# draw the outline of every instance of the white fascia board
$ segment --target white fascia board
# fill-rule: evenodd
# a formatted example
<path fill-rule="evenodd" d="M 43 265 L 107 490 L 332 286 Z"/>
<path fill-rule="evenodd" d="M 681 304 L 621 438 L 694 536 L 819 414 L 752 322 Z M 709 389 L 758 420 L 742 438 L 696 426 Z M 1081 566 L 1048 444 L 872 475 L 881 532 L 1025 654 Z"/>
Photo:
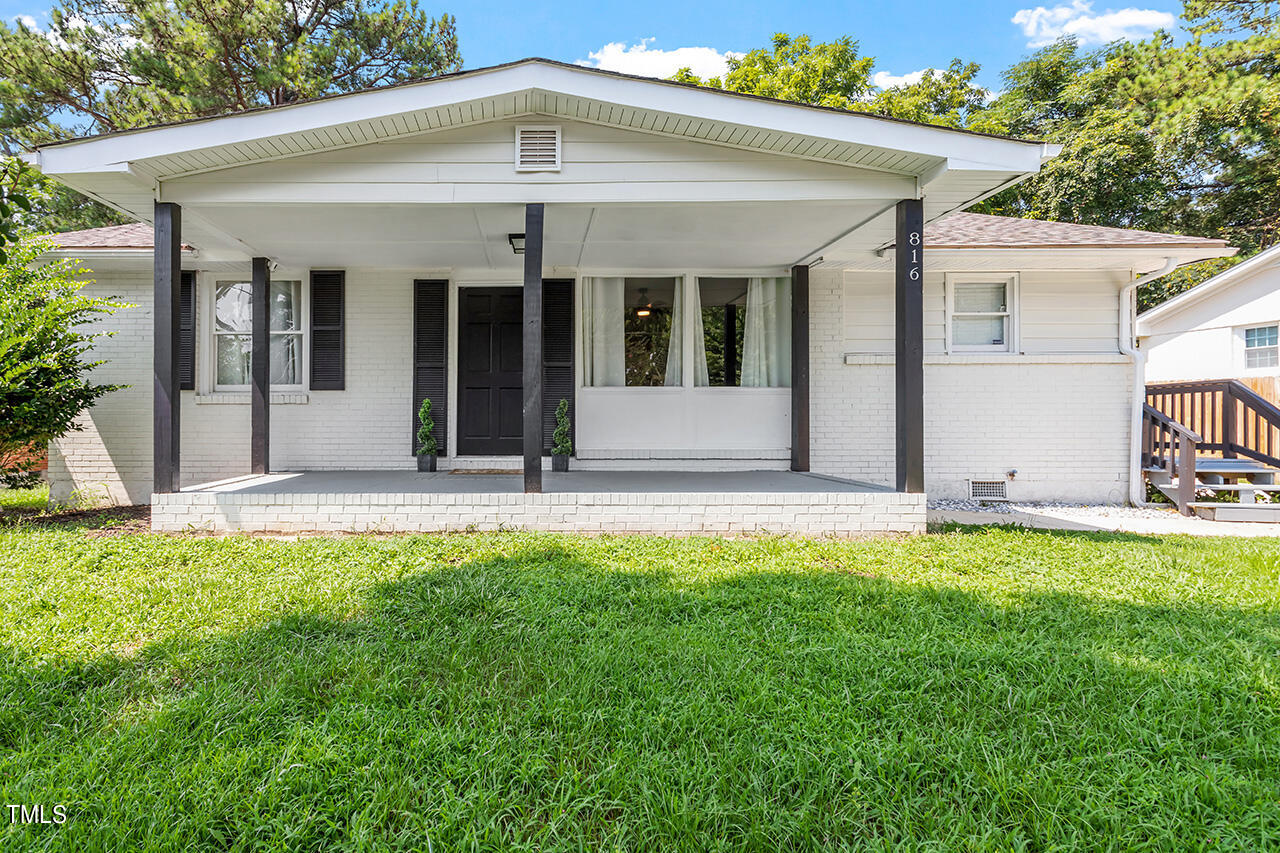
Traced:
<path fill-rule="evenodd" d="M 35 154 L 39 168 L 51 175 L 101 171 L 112 165 L 383 118 L 470 101 L 536 90 L 630 107 L 760 128 L 775 132 L 815 137 L 954 160 L 958 169 L 974 163 L 1014 171 L 1037 172 L 1052 145 L 982 136 L 945 128 L 909 124 L 866 115 L 842 113 L 654 81 L 613 76 L 534 61 L 466 75 L 188 123 L 112 135 L 39 149 Z"/>

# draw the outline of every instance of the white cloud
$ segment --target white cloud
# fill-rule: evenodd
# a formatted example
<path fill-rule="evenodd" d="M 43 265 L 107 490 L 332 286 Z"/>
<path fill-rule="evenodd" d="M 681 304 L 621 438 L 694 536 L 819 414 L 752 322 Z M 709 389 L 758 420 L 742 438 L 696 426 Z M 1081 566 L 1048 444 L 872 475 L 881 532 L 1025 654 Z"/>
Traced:
<path fill-rule="evenodd" d="M 10 19 L 12 22 L 21 24 L 27 28 L 33 30 L 39 29 L 36 18 L 30 15 L 21 14 L 15 16 Z"/>
<path fill-rule="evenodd" d="M 648 37 L 633 45 L 617 42 L 608 43 L 599 50 L 588 53 L 588 60 L 579 60 L 576 64 L 646 77 L 667 78 L 683 67 L 688 67 L 698 76 L 703 78 L 723 76 L 727 69 L 727 59 L 741 57 L 742 53 L 728 51 L 722 52 L 710 47 L 683 47 L 667 50 L 652 48 L 648 45 L 655 40 Z"/>
<path fill-rule="evenodd" d="M 1147 37 L 1156 30 L 1172 28 L 1177 20 L 1173 14 L 1155 9 L 1128 8 L 1094 13 L 1092 0 L 1073 0 L 1070 4 L 1019 10 L 1011 19 L 1028 39 L 1027 46 L 1035 48 L 1047 45 L 1064 35 L 1073 35 L 1083 44 L 1101 44 L 1119 40 L 1134 40 Z"/>
<path fill-rule="evenodd" d="M 931 69 L 922 69 L 902 75 L 893 75 L 887 72 L 876 72 L 873 76 L 872 81 L 875 86 L 882 89 L 886 89 L 899 86 L 911 85 L 920 82 Z"/>

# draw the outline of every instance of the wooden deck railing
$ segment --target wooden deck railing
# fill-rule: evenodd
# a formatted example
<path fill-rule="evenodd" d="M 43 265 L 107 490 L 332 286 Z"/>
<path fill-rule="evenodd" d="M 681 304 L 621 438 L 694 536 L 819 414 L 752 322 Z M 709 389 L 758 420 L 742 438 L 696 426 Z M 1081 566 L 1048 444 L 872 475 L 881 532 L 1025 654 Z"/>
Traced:
<path fill-rule="evenodd" d="M 1195 497 L 1197 448 L 1204 442 L 1201 436 L 1148 404 L 1143 405 L 1142 446 L 1142 464 L 1144 469 L 1161 469 L 1172 479 L 1177 478 L 1177 488 L 1174 499 L 1181 515 L 1192 515 L 1194 511 L 1191 505 Z"/>
<path fill-rule="evenodd" d="M 1197 450 L 1204 455 L 1220 455 L 1224 458 L 1244 457 L 1280 468 L 1280 409 L 1236 379 L 1150 384 L 1146 386 L 1147 406 L 1169 419 L 1202 436 Z"/>

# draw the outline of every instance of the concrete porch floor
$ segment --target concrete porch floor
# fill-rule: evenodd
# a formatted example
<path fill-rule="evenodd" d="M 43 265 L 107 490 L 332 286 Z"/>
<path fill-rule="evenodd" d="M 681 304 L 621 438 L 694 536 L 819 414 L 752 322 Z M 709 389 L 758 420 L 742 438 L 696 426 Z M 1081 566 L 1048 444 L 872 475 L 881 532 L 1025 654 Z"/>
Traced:
<path fill-rule="evenodd" d="M 475 473 L 463 470 L 429 473 L 409 471 L 323 471 L 285 472 L 237 478 L 183 488 L 183 493 L 208 493 L 254 495 L 380 494 L 523 494 L 523 479 L 520 473 Z M 572 471 L 565 473 L 543 472 L 543 493 L 835 493 L 890 492 L 886 487 L 816 474 L 779 471 L 689 472 L 654 471 Z"/>
<path fill-rule="evenodd" d="M 517 529 L 583 533 L 628 533 L 728 535 L 775 533 L 828 536 L 853 536 L 925 532 L 926 503 L 924 494 L 902 494 L 871 484 L 813 474 L 772 471 L 697 472 L 601 471 L 544 473 L 544 493 L 525 495 L 520 474 L 424 473 L 409 471 L 310 471 L 243 477 L 189 487 L 178 493 L 152 495 L 152 529 L 160 531 L 196 530 L 299 533 L 346 532 L 438 532 Z"/>

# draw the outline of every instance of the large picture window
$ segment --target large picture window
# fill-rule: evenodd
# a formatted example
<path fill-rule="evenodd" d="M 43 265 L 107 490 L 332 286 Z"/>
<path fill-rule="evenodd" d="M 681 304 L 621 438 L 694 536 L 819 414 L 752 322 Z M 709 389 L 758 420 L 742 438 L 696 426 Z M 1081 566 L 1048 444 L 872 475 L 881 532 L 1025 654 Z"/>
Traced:
<path fill-rule="evenodd" d="M 601 387 L 633 387 L 680 386 L 682 377 L 680 279 L 649 277 L 590 277 L 583 280 L 582 297 L 584 328 L 584 377 L 586 385 Z"/>
<path fill-rule="evenodd" d="M 695 384 L 717 387 L 789 387 L 791 371 L 791 298 L 790 279 L 785 277 L 720 278 L 716 277 L 699 277 L 697 294 L 700 305 L 701 348 L 705 355 L 705 371 L 695 375 Z"/>
<path fill-rule="evenodd" d="M 241 281 L 218 281 L 215 286 L 214 301 L 214 339 L 215 389 L 220 390 L 242 389 L 250 384 L 252 340 L 252 283 Z M 277 387 L 300 387 L 302 383 L 302 362 L 304 325 L 302 318 L 302 285 L 300 281 L 272 281 L 269 300 L 270 328 L 270 383 Z"/>
<path fill-rule="evenodd" d="M 692 364 L 687 367 L 694 387 L 789 387 L 791 371 L 791 285 L 789 277 L 699 277 L 690 284 L 681 278 L 631 277 L 586 277 L 582 283 L 583 346 L 584 384 L 589 387 L 681 387 L 685 377 L 685 341 Z"/>

